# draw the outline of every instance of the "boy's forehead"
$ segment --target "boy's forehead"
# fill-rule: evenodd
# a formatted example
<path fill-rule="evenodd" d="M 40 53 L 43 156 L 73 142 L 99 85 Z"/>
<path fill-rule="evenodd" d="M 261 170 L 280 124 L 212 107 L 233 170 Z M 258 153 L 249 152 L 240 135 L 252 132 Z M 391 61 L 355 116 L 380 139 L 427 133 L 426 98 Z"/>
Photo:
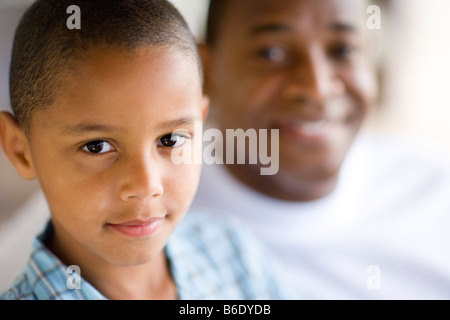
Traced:
<path fill-rule="evenodd" d="M 98 124 L 114 123 L 116 129 L 120 127 L 121 122 L 128 116 L 132 114 L 139 114 L 139 116 L 131 116 L 131 120 L 136 120 L 140 117 L 146 117 L 163 122 L 166 114 L 165 109 L 169 112 L 167 119 L 172 119 L 171 112 L 178 116 L 184 111 L 188 114 L 193 113 L 197 114 L 200 109 L 199 101 L 202 96 L 200 80 L 197 74 L 195 63 L 191 61 L 176 49 L 160 47 L 142 48 L 133 52 L 102 47 L 96 47 L 82 58 L 72 70 L 66 71 L 54 103 L 50 108 L 36 113 L 34 118 L 46 121 L 52 117 L 51 123 L 64 128 L 75 123 L 89 124 L 81 127 L 94 131 L 99 129 Z"/>
<path fill-rule="evenodd" d="M 174 61 L 173 59 L 188 61 L 189 60 L 185 54 L 179 50 L 171 46 L 147 46 L 145 45 L 130 49 L 117 46 L 98 45 L 87 49 L 78 62 L 79 62 L 75 70 L 68 70 L 73 74 L 77 74 L 76 70 L 86 70 L 97 71 L 102 69 L 107 70 L 116 70 L 129 71 L 128 66 L 135 63 L 138 59 L 142 62 L 150 62 L 156 59 L 166 62 Z"/>
<path fill-rule="evenodd" d="M 88 50 L 79 61 L 75 64 L 73 68 L 67 70 L 64 77 L 61 95 L 70 97 L 73 93 L 69 89 L 75 89 L 85 92 L 96 92 L 106 84 L 115 84 L 122 89 L 131 86 L 141 85 L 144 86 L 152 81 L 158 72 L 174 80 L 183 75 L 192 78 L 193 83 L 201 83 L 200 78 L 195 71 L 197 68 L 194 59 L 175 48 L 167 46 L 144 46 L 131 50 L 118 47 L 96 46 Z M 143 80 L 140 82 L 127 82 L 126 79 L 137 80 Z M 96 84 L 95 88 L 92 84 Z"/>

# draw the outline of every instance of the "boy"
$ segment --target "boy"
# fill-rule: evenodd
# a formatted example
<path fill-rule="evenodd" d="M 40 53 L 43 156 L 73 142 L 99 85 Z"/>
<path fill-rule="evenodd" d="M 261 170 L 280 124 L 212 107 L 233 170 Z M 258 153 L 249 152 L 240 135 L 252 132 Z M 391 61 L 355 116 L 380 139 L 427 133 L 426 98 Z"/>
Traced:
<path fill-rule="evenodd" d="M 211 0 L 209 12 L 206 42 L 201 48 L 205 69 L 205 90 L 211 101 L 211 124 L 224 132 L 228 129 L 279 129 L 279 172 L 274 175 L 260 175 L 261 164 L 204 166 L 200 185 L 193 207 L 209 209 L 220 208 L 224 214 L 238 218 L 256 233 L 280 260 L 292 282 L 309 297 L 319 299 L 361 299 L 374 298 L 395 299 L 450 298 L 450 256 L 446 247 L 450 240 L 448 231 L 450 206 L 448 194 L 450 179 L 448 166 L 425 151 L 417 150 L 397 141 L 380 137 L 356 136 L 376 97 L 375 74 L 369 32 L 366 26 L 368 1 L 352 0 L 226 0 Z"/>
<path fill-rule="evenodd" d="M 187 152 L 194 146 L 194 121 L 204 121 L 207 111 L 207 100 L 202 93 L 202 73 L 194 41 L 181 15 L 164 0 L 123 0 L 109 1 L 38 0 L 24 15 L 16 32 L 10 71 L 10 92 L 14 116 L 0 112 L 0 138 L 6 155 L 22 177 L 29 179 L 38 178 L 51 210 L 51 221 L 43 234 L 35 240 L 29 264 L 12 288 L 3 295 L 3 299 L 263 299 L 280 298 L 282 294 L 257 250 L 233 228 L 216 224 L 206 217 L 191 215 L 165 243 L 187 211 L 196 189 L 201 167 L 194 164 L 175 165 L 171 159 L 171 152 L 175 147 Z M 79 28 L 67 28 L 68 8 L 73 5 L 79 7 Z M 78 270 L 81 276 L 72 273 Z"/>

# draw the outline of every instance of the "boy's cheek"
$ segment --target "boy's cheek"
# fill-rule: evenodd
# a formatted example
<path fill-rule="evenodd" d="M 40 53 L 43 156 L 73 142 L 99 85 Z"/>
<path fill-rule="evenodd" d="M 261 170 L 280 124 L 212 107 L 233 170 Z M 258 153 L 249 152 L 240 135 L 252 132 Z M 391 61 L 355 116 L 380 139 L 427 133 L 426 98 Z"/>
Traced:
<path fill-rule="evenodd" d="M 192 201 L 196 193 L 200 178 L 201 169 L 201 165 L 192 164 L 190 165 L 175 165 L 171 170 L 171 174 L 170 178 L 166 179 L 164 185 L 164 192 L 163 197 L 165 201 L 172 199 L 177 202 L 184 207 L 181 210 L 186 210 Z M 174 200 L 178 198 L 178 201 Z"/>
<path fill-rule="evenodd" d="M 171 171 L 172 173 L 170 179 L 170 184 L 175 185 L 182 187 L 189 190 L 190 192 L 195 193 L 197 187 L 199 182 L 201 171 L 201 164 L 197 164 L 193 163 L 194 164 L 186 164 L 174 165 Z M 199 157 L 203 156 L 200 152 Z"/>
<path fill-rule="evenodd" d="M 95 211 L 99 217 L 102 211 L 110 205 L 110 199 L 107 195 L 110 193 L 108 185 L 103 185 L 101 180 L 90 177 L 87 178 L 68 169 L 56 166 L 47 166 L 45 169 L 40 166 L 40 180 L 41 186 L 47 198 L 53 213 L 75 212 L 79 217 L 84 212 Z"/>

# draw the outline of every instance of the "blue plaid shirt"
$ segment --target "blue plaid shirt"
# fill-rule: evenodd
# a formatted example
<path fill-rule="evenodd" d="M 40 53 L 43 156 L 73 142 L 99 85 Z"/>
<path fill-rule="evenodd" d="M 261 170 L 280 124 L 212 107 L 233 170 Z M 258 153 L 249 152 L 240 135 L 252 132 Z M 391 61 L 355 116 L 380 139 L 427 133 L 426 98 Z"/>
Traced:
<path fill-rule="evenodd" d="M 270 266 L 271 262 L 267 259 L 259 246 L 238 225 L 228 221 L 224 221 L 204 215 L 189 213 L 168 240 L 165 250 L 176 286 L 179 299 L 197 300 L 202 299 L 292 299 L 293 297 L 279 281 L 278 276 Z M 8 291 L 0 295 L 0 299 L 54 300 L 59 299 L 81 300 L 106 299 L 100 292 L 76 273 L 71 273 L 66 266 L 44 246 L 45 241 L 53 231 L 51 221 L 43 234 L 35 239 L 27 267 Z M 70 275 L 76 281 L 67 283 Z M 79 282 L 79 286 L 69 285 Z"/>

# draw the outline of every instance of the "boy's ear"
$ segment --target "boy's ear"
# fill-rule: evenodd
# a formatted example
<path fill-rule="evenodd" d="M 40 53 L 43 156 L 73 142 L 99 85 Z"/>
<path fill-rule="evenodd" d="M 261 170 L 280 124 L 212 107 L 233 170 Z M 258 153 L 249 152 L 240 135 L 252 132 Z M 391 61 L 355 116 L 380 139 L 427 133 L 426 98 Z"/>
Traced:
<path fill-rule="evenodd" d="M 204 79 L 204 91 L 206 95 L 209 95 L 210 93 L 211 80 L 210 75 L 210 51 L 209 47 L 205 44 L 201 43 L 198 43 L 197 45 L 203 67 Z"/>
<path fill-rule="evenodd" d="M 0 142 L 6 156 L 18 172 L 24 179 L 31 180 L 36 178 L 35 170 L 32 161 L 29 143 L 27 136 L 14 117 L 9 112 L 0 112 Z"/>

